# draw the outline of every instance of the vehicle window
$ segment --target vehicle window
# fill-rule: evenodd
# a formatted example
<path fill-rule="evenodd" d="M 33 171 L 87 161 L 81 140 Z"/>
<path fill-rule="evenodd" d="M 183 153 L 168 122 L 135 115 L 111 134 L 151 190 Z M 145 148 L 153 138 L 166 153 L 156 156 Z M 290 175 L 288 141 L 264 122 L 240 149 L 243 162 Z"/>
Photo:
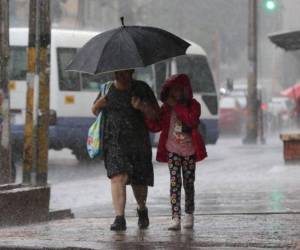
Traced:
<path fill-rule="evenodd" d="M 149 67 L 140 68 L 136 69 L 135 72 L 134 78 L 138 80 L 146 82 L 153 90 L 154 84 L 154 77 L 153 73 L 152 66 L 147 66 Z"/>
<path fill-rule="evenodd" d="M 111 73 L 96 75 L 92 75 L 84 73 L 75 72 L 69 71 L 64 70 L 76 54 L 77 50 L 76 48 L 57 48 L 58 62 L 58 66 L 59 82 L 60 90 L 69 91 L 78 91 L 82 90 L 89 91 L 95 91 L 95 92 L 99 91 L 101 84 L 109 81 L 114 79 L 113 74 Z"/>
<path fill-rule="evenodd" d="M 26 80 L 27 68 L 27 54 L 26 47 L 14 46 L 13 45 L 10 49 L 10 57 L 8 65 L 8 76 L 10 80 Z"/>
<path fill-rule="evenodd" d="M 220 108 L 235 108 L 236 104 L 236 101 L 232 98 L 222 98 L 220 101 Z"/>
<path fill-rule="evenodd" d="M 145 81 L 153 90 L 155 95 L 158 96 L 161 91 L 162 86 L 164 82 L 166 79 L 166 61 L 163 62 L 155 63 L 154 67 L 153 66 L 149 66 L 144 68 L 139 68 L 135 70 L 135 79 Z M 154 78 L 154 74 L 153 70 L 154 68 L 155 73 L 155 80 Z"/>
<path fill-rule="evenodd" d="M 187 74 L 190 78 L 192 86 L 194 92 L 202 92 L 209 93 L 216 92 L 214 82 L 206 57 L 198 55 L 184 55 L 186 56 L 181 56 L 177 58 L 176 57 L 178 73 L 183 73 Z"/>
<path fill-rule="evenodd" d="M 57 48 L 58 67 L 58 71 L 59 83 L 60 90 L 69 91 L 80 91 L 81 87 L 80 80 L 80 73 L 67 71 L 65 69 L 75 55 L 77 50 L 78 49 L 72 48 Z"/>
<path fill-rule="evenodd" d="M 247 100 L 248 99 L 239 97 L 238 99 L 237 97 L 237 100 L 239 104 L 239 105 L 241 108 L 245 108 L 247 105 Z"/>
<path fill-rule="evenodd" d="M 100 89 L 100 85 L 109 81 L 111 81 L 115 78 L 114 77 L 113 73 L 105 73 L 107 74 L 93 75 L 85 74 L 81 74 L 82 88 L 82 90 L 91 91 L 99 91 Z"/>

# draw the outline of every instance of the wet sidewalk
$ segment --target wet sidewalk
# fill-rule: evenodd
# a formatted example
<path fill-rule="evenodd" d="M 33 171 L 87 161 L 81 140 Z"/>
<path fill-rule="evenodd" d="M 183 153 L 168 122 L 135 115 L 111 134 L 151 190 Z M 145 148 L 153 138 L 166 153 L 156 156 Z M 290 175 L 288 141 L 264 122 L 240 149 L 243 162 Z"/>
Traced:
<path fill-rule="evenodd" d="M 300 239 L 300 214 L 295 213 L 291 214 L 240 214 L 196 215 L 195 226 L 194 230 L 187 230 L 183 229 L 177 232 L 171 232 L 167 230 L 169 218 L 163 216 L 151 217 L 151 227 L 147 230 L 137 230 L 137 217 L 127 217 L 128 230 L 123 233 L 117 233 L 109 231 L 109 226 L 112 220 L 111 218 L 88 218 L 63 220 L 33 225 L 0 229 L 0 249 L 106 249 L 213 249 L 297 249 L 297 243 Z"/>
<path fill-rule="evenodd" d="M 77 219 L 56 221 L 34 225 L 10 228 L 0 228 L 0 249 L 144 249 L 212 249 L 216 250 L 259 249 L 297 249 L 297 242 L 300 250 L 300 202 L 299 198 L 300 186 L 299 178 L 300 174 L 300 165 L 285 166 L 282 156 L 282 145 L 279 139 L 273 142 L 269 140 L 267 145 L 242 146 L 239 139 L 223 139 L 213 146 L 208 146 L 209 158 L 197 167 L 196 178 L 196 222 L 194 231 L 171 232 L 167 231 L 170 210 L 169 199 L 169 170 L 165 165 L 154 162 L 155 178 L 155 186 L 149 190 L 147 203 L 150 213 L 151 227 L 145 231 L 137 230 L 136 203 L 129 186 L 126 208 L 128 229 L 125 233 L 117 234 L 109 230 L 113 214 L 109 181 L 101 164 L 82 166 L 73 158 L 66 159 L 65 152 L 59 152 L 51 158 L 49 169 L 49 182 L 51 186 L 51 209 L 72 209 Z"/>

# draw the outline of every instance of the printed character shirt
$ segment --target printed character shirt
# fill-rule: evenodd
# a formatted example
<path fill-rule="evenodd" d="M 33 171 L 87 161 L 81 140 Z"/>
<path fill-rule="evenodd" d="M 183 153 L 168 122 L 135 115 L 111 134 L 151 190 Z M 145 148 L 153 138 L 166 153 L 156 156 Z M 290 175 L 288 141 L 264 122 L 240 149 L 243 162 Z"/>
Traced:
<path fill-rule="evenodd" d="M 175 112 L 173 111 L 172 110 L 171 116 L 169 133 L 168 138 L 166 145 L 166 149 L 170 152 L 175 153 L 181 156 L 190 156 L 194 154 L 195 154 L 195 151 L 192 141 L 191 133 L 187 132 L 184 131 L 184 126 L 183 122 L 178 119 Z"/>

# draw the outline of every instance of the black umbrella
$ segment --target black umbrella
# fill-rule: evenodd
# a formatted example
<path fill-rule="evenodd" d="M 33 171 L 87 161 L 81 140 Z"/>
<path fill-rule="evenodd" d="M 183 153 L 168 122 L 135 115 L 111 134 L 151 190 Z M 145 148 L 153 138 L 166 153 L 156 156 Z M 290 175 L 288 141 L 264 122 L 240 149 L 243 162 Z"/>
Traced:
<path fill-rule="evenodd" d="M 122 17 L 122 27 L 104 32 L 96 36 L 90 40 L 80 49 L 66 69 L 67 70 L 83 72 L 91 74 L 96 74 L 120 70 L 131 69 L 147 66 L 163 60 L 185 54 L 186 51 L 190 44 L 173 34 L 164 30 L 154 27 L 132 26 L 124 26 Z"/>

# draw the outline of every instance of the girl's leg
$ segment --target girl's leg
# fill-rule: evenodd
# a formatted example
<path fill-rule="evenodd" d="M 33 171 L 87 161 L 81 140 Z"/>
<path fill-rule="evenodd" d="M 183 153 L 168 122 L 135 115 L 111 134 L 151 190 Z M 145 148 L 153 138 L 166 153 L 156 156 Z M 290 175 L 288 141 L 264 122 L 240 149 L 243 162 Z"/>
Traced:
<path fill-rule="evenodd" d="M 170 172 L 170 199 L 172 211 L 172 218 L 176 218 L 180 219 L 181 215 L 181 204 L 180 206 L 181 200 L 181 188 L 182 184 L 181 175 L 181 161 L 180 156 L 177 155 L 173 153 L 169 153 L 169 162 L 168 164 Z"/>
<path fill-rule="evenodd" d="M 113 176 L 111 179 L 111 185 L 112 199 L 115 212 L 116 216 L 124 216 L 126 200 L 126 184 L 128 179 L 128 175 L 126 174 L 121 174 L 119 175 Z"/>
<path fill-rule="evenodd" d="M 194 198 L 195 192 L 194 188 L 195 174 L 195 169 L 196 165 L 195 160 L 195 156 L 192 156 L 188 157 L 183 157 L 182 160 L 183 181 L 183 184 L 185 192 L 185 212 L 188 214 L 193 214 L 194 212 Z"/>

